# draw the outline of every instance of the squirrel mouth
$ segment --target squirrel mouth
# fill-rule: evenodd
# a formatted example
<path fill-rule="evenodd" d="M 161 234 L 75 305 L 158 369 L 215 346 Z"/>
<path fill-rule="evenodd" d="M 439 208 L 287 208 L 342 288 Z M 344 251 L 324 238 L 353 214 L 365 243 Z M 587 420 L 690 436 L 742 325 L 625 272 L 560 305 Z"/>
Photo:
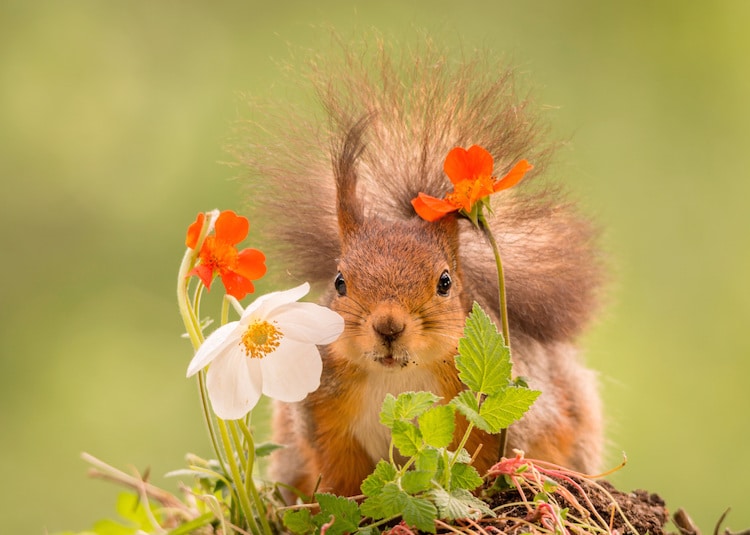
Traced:
<path fill-rule="evenodd" d="M 402 367 L 408 363 L 402 360 L 395 357 L 391 354 L 387 354 L 387 355 L 380 357 L 376 359 L 378 363 L 387 368 Z"/>

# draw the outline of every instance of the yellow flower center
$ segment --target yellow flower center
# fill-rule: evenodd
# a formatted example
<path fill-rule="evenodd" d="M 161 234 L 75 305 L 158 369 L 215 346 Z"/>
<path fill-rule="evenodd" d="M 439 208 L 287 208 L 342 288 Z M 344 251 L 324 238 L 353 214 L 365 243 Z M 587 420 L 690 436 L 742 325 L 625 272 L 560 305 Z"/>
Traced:
<path fill-rule="evenodd" d="M 266 321 L 256 321 L 249 326 L 242 337 L 240 344 L 245 346 L 246 356 L 253 358 L 263 358 L 278 348 L 283 337 L 283 333 L 274 325 Z"/>

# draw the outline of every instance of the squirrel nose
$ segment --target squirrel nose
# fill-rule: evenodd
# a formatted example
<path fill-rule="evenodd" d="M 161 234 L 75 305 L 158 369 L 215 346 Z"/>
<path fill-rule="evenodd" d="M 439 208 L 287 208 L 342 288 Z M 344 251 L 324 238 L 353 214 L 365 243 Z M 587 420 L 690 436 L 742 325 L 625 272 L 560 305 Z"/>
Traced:
<path fill-rule="evenodd" d="M 373 322 L 373 329 L 388 343 L 392 342 L 402 334 L 405 328 L 405 323 L 401 320 L 391 315 L 387 315 L 375 319 Z"/>

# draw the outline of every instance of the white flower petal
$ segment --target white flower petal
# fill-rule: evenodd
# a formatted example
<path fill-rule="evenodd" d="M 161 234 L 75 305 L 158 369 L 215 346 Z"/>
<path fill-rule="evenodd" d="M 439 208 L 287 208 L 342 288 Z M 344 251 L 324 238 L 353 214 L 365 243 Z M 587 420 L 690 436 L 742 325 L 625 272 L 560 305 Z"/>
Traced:
<path fill-rule="evenodd" d="M 296 342 L 285 338 L 275 352 L 263 358 L 260 364 L 263 375 L 263 393 L 272 398 L 287 402 L 299 401 L 305 398 L 307 394 L 319 388 L 322 369 L 322 362 L 319 352 L 314 345 Z"/>
<path fill-rule="evenodd" d="M 247 306 L 240 321 L 245 325 L 256 318 L 264 318 L 274 309 L 280 306 L 297 301 L 308 293 L 310 289 L 310 285 L 306 282 L 299 286 L 288 290 L 269 293 L 259 297 Z"/>
<path fill-rule="evenodd" d="M 189 377 L 193 375 L 203 368 L 216 358 L 236 337 L 232 336 L 234 330 L 239 326 L 239 322 L 235 321 L 226 324 L 213 331 L 206 339 L 196 352 L 188 367 L 186 376 Z"/>
<path fill-rule="evenodd" d="M 209 366 L 206 378 L 206 385 L 213 410 L 218 417 L 225 420 L 232 420 L 243 418 L 257 403 L 261 395 L 263 382 L 260 365 L 258 359 L 248 358 L 243 350 L 238 347 L 226 351 Z"/>
<path fill-rule="evenodd" d="M 337 313 L 325 307 L 312 303 L 303 302 L 299 303 L 294 302 L 277 308 L 269 314 L 268 320 L 277 323 L 284 336 L 299 342 L 321 345 L 331 343 L 340 336 L 344 328 L 344 319 Z"/>

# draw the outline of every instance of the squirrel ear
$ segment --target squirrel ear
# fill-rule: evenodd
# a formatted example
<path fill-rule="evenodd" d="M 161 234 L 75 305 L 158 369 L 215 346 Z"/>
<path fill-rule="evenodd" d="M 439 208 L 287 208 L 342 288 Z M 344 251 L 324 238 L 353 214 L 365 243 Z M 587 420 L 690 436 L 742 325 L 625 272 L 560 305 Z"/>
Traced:
<path fill-rule="evenodd" d="M 333 151 L 333 164 L 337 190 L 337 211 L 339 227 L 342 237 L 351 234 L 364 222 L 364 209 L 356 194 L 357 179 L 356 162 L 364 149 L 362 137 L 369 120 L 366 116 L 354 124 L 347 133 L 340 147 Z"/>

